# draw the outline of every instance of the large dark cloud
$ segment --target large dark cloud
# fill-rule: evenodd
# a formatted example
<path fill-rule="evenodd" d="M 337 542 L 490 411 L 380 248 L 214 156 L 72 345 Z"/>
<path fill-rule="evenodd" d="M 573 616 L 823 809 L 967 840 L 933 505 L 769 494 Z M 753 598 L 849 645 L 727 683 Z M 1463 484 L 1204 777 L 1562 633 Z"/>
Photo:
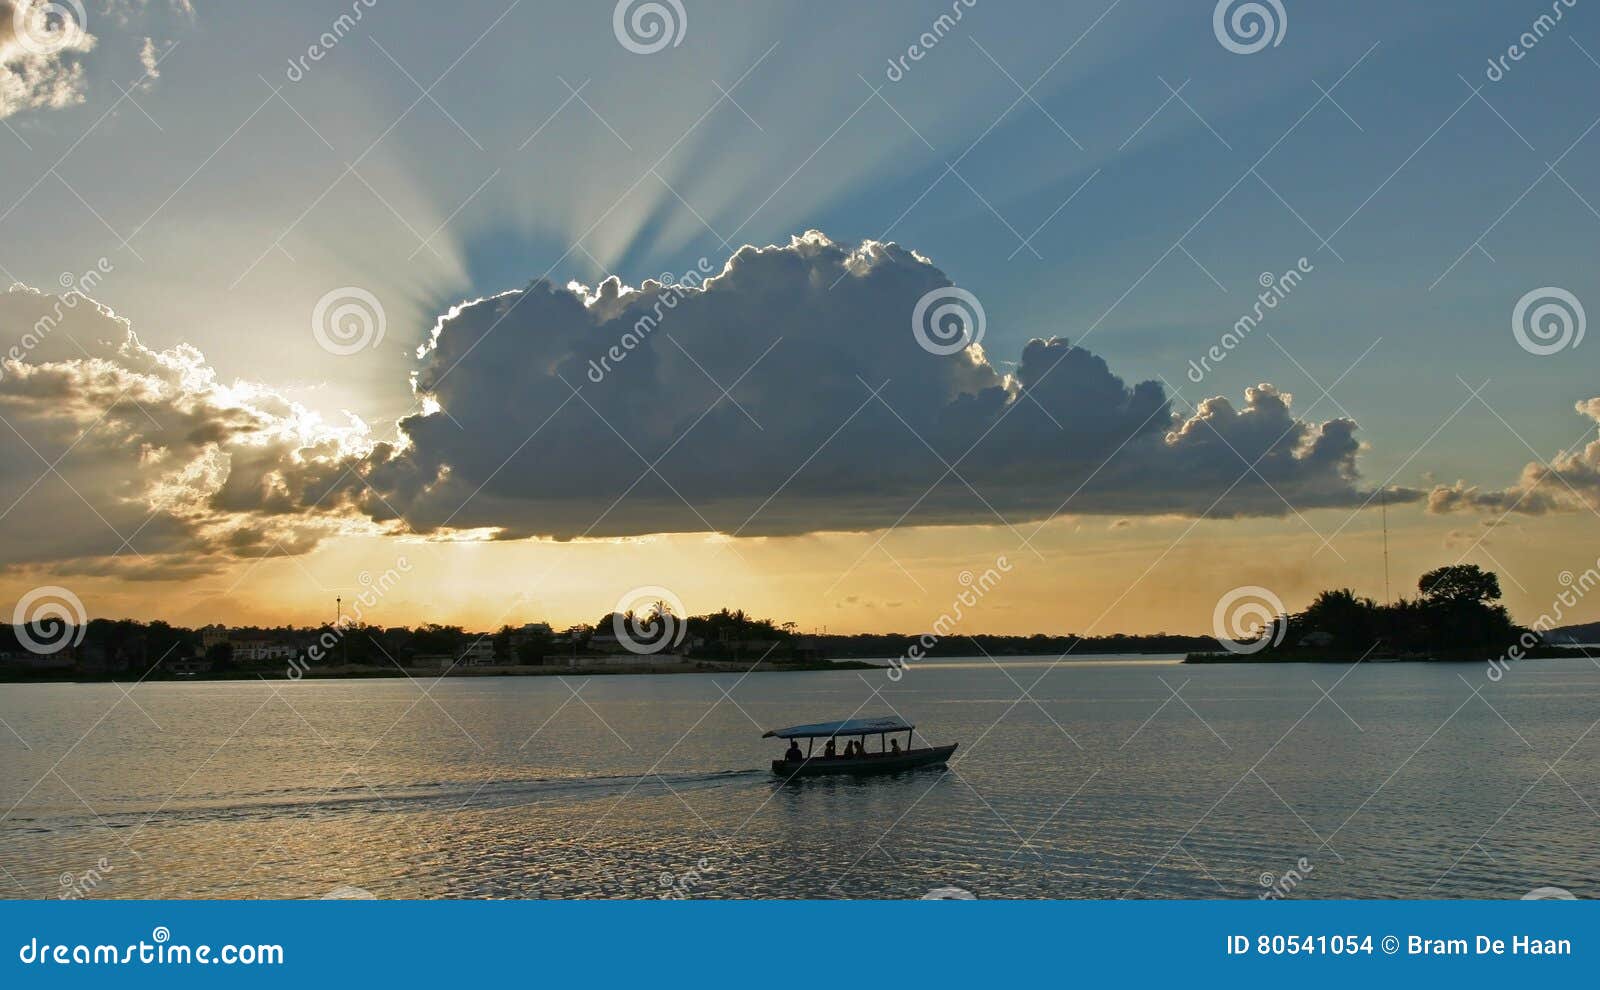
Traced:
<path fill-rule="evenodd" d="M 706 530 L 753 535 L 1043 519 L 1063 508 L 1072 513 L 1266 515 L 1365 503 L 1356 466 L 1355 424 L 1345 419 L 1316 424 L 1295 420 L 1288 396 L 1266 384 L 1247 391 L 1242 407 L 1215 397 L 1187 417 L 1176 411 L 1158 381 L 1127 385 L 1101 358 L 1058 337 L 1030 341 L 1011 375 L 998 372 L 978 345 L 949 356 L 929 352 L 913 333 L 912 314 L 923 295 L 952 284 L 929 260 L 892 244 L 841 245 L 813 232 L 782 247 L 743 248 L 701 287 L 678 291 L 649 281 L 636 291 L 610 279 L 595 289 L 542 283 L 459 307 L 440 321 L 422 352 L 416 387 L 441 410 L 402 421 L 409 448 L 378 448 L 362 467 L 364 483 L 345 483 L 349 497 L 377 519 L 399 513 L 415 530 L 492 528 L 508 536 L 595 537 Z M 327 482 L 319 470 L 306 493 Z"/>
<path fill-rule="evenodd" d="M 399 443 L 375 443 L 363 423 L 329 424 L 264 385 L 222 382 L 195 348 L 147 349 L 122 319 L 74 292 L 62 298 L 17 286 L 0 297 L 0 498 L 8 532 L 0 567 L 70 561 L 76 569 L 131 577 L 182 575 L 269 552 L 302 553 L 333 532 L 385 532 L 571 538 L 710 531 L 749 536 L 928 525 L 1021 523 L 1057 514 L 1264 516 L 1368 502 L 1357 469 L 1356 424 L 1340 418 L 1317 425 L 1294 418 L 1289 396 L 1266 384 L 1247 390 L 1242 405 L 1211 397 L 1185 416 L 1157 382 L 1126 383 L 1099 357 L 1057 336 L 1028 342 L 1011 374 L 995 369 L 979 344 L 948 355 L 921 347 L 911 319 L 922 297 L 952 284 L 929 260 L 892 244 L 841 245 L 813 232 L 782 247 L 746 248 L 693 287 L 537 284 L 452 308 L 421 347 L 414 385 L 426 411 L 401 420 Z"/>

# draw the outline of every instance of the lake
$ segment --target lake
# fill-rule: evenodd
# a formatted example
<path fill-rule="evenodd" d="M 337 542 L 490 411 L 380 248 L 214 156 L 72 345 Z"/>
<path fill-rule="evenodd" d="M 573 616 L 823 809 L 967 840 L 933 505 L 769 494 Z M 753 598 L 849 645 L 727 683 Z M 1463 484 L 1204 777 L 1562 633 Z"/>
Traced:
<path fill-rule="evenodd" d="M 1515 898 L 1550 885 L 1591 897 L 1600 868 L 1600 668 L 1587 661 L 1523 661 L 1495 684 L 1478 664 L 1179 665 L 1174 658 L 1090 658 L 1065 661 L 974 658 L 924 662 L 893 683 L 882 671 L 723 674 L 177 683 L 0 685 L 0 890 L 13 897 L 315 898 L 364 892 L 383 898 L 761 897 L 904 898 L 953 887 L 981 898 L 1258 897 L 1272 889 L 1291 898 Z M 932 742 L 962 742 L 949 771 L 775 783 L 766 766 L 783 748 L 761 730 L 815 720 L 900 713 Z"/>

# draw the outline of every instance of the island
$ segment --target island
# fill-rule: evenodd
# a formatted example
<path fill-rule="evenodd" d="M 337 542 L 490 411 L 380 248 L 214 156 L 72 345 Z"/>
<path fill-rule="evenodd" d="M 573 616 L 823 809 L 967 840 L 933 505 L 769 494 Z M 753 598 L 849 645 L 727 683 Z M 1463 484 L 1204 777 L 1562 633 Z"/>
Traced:
<path fill-rule="evenodd" d="M 1320 592 L 1302 612 L 1277 617 L 1248 640 L 1218 642 L 1218 648 L 1189 653 L 1186 663 L 1353 662 L 1434 661 L 1487 662 L 1502 670 L 1510 663 L 1523 659 L 1583 658 L 1591 655 L 1583 646 L 1562 646 L 1558 642 L 1576 642 L 1556 635 L 1563 612 L 1582 596 L 1582 590 L 1571 593 L 1572 602 L 1560 598 L 1528 628 L 1515 623 L 1501 601 L 1502 593 L 1497 575 L 1472 564 L 1456 564 L 1427 571 L 1417 582 L 1418 596 L 1383 604 L 1345 588 Z"/>

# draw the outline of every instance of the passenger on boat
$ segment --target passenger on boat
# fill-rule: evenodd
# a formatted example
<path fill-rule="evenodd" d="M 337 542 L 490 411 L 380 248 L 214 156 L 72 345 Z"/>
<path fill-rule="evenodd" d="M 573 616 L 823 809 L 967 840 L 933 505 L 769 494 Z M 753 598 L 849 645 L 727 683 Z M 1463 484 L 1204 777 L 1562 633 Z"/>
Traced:
<path fill-rule="evenodd" d="M 804 755 L 796 740 L 791 740 L 791 744 L 785 754 L 785 760 L 788 762 L 800 762 L 804 760 Z"/>
<path fill-rule="evenodd" d="M 891 747 L 892 745 L 891 754 L 898 754 L 902 751 L 897 739 L 895 740 L 891 740 Z"/>
<path fill-rule="evenodd" d="M 837 756 L 836 747 L 836 739 L 830 738 L 825 746 L 824 758 L 828 759 L 832 759 Z"/>

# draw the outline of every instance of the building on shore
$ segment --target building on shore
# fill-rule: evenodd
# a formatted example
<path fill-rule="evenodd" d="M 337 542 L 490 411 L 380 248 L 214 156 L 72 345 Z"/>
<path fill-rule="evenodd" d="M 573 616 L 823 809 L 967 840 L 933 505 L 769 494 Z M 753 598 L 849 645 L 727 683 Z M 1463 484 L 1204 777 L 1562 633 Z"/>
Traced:
<path fill-rule="evenodd" d="M 637 654 L 625 651 L 620 653 L 609 654 L 601 656 L 586 656 L 552 658 L 553 662 L 574 669 L 599 668 L 651 668 L 677 664 L 687 664 L 692 662 L 682 655 L 673 653 L 647 654 Z"/>
<path fill-rule="evenodd" d="M 295 645 L 262 639 L 246 639 L 232 642 L 232 659 L 237 662 L 264 662 L 281 660 L 286 661 L 298 656 L 299 651 Z"/>

